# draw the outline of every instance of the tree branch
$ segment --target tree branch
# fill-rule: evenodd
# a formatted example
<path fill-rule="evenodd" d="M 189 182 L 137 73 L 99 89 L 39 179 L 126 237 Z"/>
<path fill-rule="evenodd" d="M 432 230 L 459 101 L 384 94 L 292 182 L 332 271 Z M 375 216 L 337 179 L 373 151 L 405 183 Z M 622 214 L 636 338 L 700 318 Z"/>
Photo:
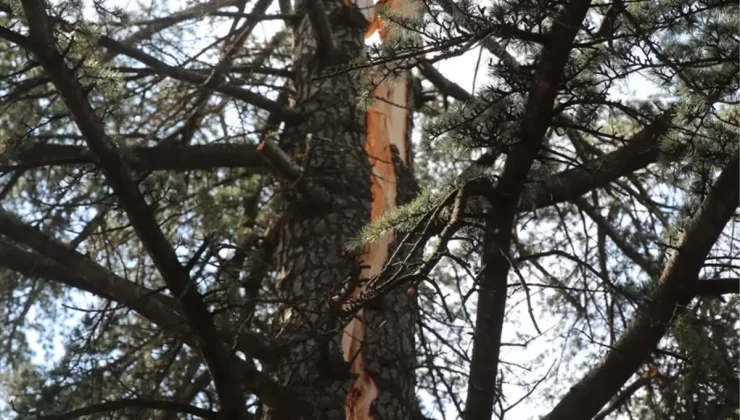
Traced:
<path fill-rule="evenodd" d="M 520 211 L 528 211 L 571 200 L 595 189 L 603 187 L 621 177 L 626 176 L 657 161 L 660 154 L 658 139 L 667 131 L 675 110 L 671 108 L 665 112 L 652 123 L 626 141 L 626 145 L 612 152 L 584 163 L 578 168 L 566 170 L 526 187 L 520 200 Z M 463 88 L 446 78 L 429 64 L 421 64 L 418 69 L 442 94 L 453 97 L 463 102 L 469 101 L 473 96 Z"/>
<path fill-rule="evenodd" d="M 131 46 L 149 38 L 156 33 L 168 28 L 178 23 L 210 14 L 214 14 L 218 9 L 238 4 L 241 0 L 214 0 L 210 2 L 197 4 L 166 17 L 147 22 L 148 26 L 125 38 L 122 42 L 123 45 Z"/>
<path fill-rule="evenodd" d="M 728 221 L 734 214 L 739 204 L 738 177 L 740 162 L 737 152 L 732 160 L 722 172 L 711 191 L 685 228 L 685 234 L 677 251 L 665 267 L 657 285 L 647 300 L 647 304 L 638 312 L 622 336 L 596 367 L 577 383 L 543 420 L 590 420 L 608 401 L 641 365 L 667 331 L 673 320 L 682 313 L 697 291 L 698 275 L 709 252 Z"/>
<path fill-rule="evenodd" d="M 667 113 L 626 141 L 626 146 L 586 162 L 577 168 L 565 170 L 527 187 L 522 194 L 519 211 L 527 211 L 568 201 L 601 187 L 656 162 L 660 154 L 658 140 L 667 128 Z M 275 167 L 265 164 L 264 159 L 269 157 L 252 145 L 223 144 L 212 144 L 172 148 L 158 147 L 136 147 L 121 153 L 124 157 L 130 154 L 134 157 L 130 163 L 133 169 L 150 170 L 172 170 L 176 171 L 203 170 L 218 168 L 244 168 L 254 173 L 263 173 Z M 15 157 L 21 164 L 0 166 L 0 170 L 25 169 L 51 165 L 81 164 L 94 163 L 91 151 L 79 146 L 47 144 L 34 144 L 19 151 Z M 463 100 L 471 96 L 454 95 L 450 93 L 458 90 L 467 93 L 461 87 L 447 80 L 453 87 L 442 92 Z M 284 177 L 285 173 L 273 172 L 277 177 L 292 181 L 296 180 Z M 443 81 L 434 81 L 435 85 L 442 91 Z M 298 169 L 291 161 L 291 173 L 297 173 Z M 432 66 L 428 67 L 442 77 Z"/>
<path fill-rule="evenodd" d="M 299 121 L 303 116 L 290 108 L 283 108 L 277 102 L 228 82 L 219 77 L 213 77 L 170 65 L 138 49 L 125 45 L 106 36 L 101 36 L 98 41 L 99 45 L 119 54 L 135 59 L 160 74 L 204 88 L 211 89 L 242 101 L 246 103 L 279 115 L 285 121 Z"/>
<path fill-rule="evenodd" d="M 301 170 L 293 161 L 282 149 L 269 139 L 265 139 L 257 146 L 257 150 L 268 164 L 272 167 L 274 172 L 278 174 L 284 179 L 293 182 L 297 181 L 301 175 Z"/>
<path fill-rule="evenodd" d="M 672 108 L 662 114 L 659 118 L 626 141 L 626 145 L 612 152 L 584 163 L 581 168 L 577 168 L 566 170 L 533 185 L 528 187 L 522 195 L 521 204 L 521 210 L 531 210 L 570 200 L 598 188 L 604 187 L 618 178 L 625 176 L 656 162 L 660 154 L 659 139 L 668 129 L 675 110 Z"/>
<path fill-rule="evenodd" d="M 473 96 L 468 92 L 457 84 L 449 80 L 443 75 L 430 63 L 421 62 L 418 67 L 422 75 L 428 80 L 444 95 L 450 96 L 462 102 L 468 102 Z"/>
<path fill-rule="evenodd" d="M 303 115 L 289 108 L 285 108 L 276 102 L 260 95 L 225 81 L 218 77 L 211 77 L 205 74 L 169 65 L 142 51 L 106 36 L 101 36 L 98 40 L 99 45 L 112 51 L 132 58 L 140 62 L 157 73 L 182 81 L 196 85 L 200 88 L 206 88 L 214 90 L 249 104 L 268 111 L 280 116 L 282 120 L 294 122 L 302 119 Z M 34 40 L 4 27 L 0 27 L 0 37 L 9 41 L 30 51 L 36 52 L 43 49 L 43 45 L 35 45 Z"/>
<path fill-rule="evenodd" d="M 176 147 L 136 147 L 128 149 L 118 148 L 123 158 L 132 157 L 126 160 L 128 165 L 135 170 L 157 171 L 162 170 L 184 171 L 197 170 L 205 170 L 217 168 L 243 168 L 253 173 L 267 173 L 270 167 L 257 150 L 255 146 L 238 144 L 210 144 L 206 145 L 180 146 Z M 53 144 L 37 144 L 23 146 L 11 159 L 20 163 L 12 165 L 0 165 L 0 170 L 29 169 L 43 166 L 81 164 L 92 164 L 96 163 L 94 154 L 91 150 L 81 146 Z"/>
<path fill-rule="evenodd" d="M 590 0 L 572 0 L 555 20 L 549 35 L 549 41 L 540 57 L 539 64 L 529 92 L 521 125 L 519 141 L 513 147 L 507 159 L 495 193 L 488 197 L 491 207 L 486 216 L 486 229 L 484 233 L 481 261 L 482 268 L 478 284 L 477 318 L 475 326 L 465 416 L 468 420 L 491 419 L 494 401 L 501 339 L 506 304 L 507 278 L 511 262 L 508 257 L 511 246 L 514 219 L 518 211 L 518 204 L 528 173 L 541 148 L 541 144 L 550 122 L 553 106 L 573 42 L 590 7 Z"/>
<path fill-rule="evenodd" d="M 652 377 L 648 375 L 643 375 L 628 386 L 603 410 L 596 415 L 592 420 L 603 420 L 610 414 L 625 404 L 636 391 L 649 383 L 652 379 Z"/>
<path fill-rule="evenodd" d="M 39 277 L 49 281 L 62 283 L 120 303 L 130 308 L 175 336 L 187 336 L 193 334 L 181 318 L 179 304 L 171 297 L 141 286 L 120 277 L 42 232 L 20 221 L 6 212 L 0 209 L 0 233 L 5 236 L 34 250 L 40 254 L 21 250 L 11 245 L 0 242 L 0 265 L 30 277 Z M 255 335 L 242 332 L 250 340 L 239 340 L 245 345 L 239 348 L 256 359 L 268 362 L 274 357 L 274 350 Z M 223 341 L 233 341 L 233 332 L 223 333 Z"/>
<path fill-rule="evenodd" d="M 324 7 L 322 0 L 307 0 L 307 14 L 317 39 L 318 53 L 326 63 L 333 56 L 335 49 L 332 31 Z"/>
<path fill-rule="evenodd" d="M 218 413 L 187 404 L 168 401 L 141 399 L 123 399 L 95 404 L 79 409 L 69 411 L 63 414 L 55 415 L 35 415 L 38 420 L 70 420 L 85 416 L 121 410 L 129 408 L 138 408 L 162 410 L 168 412 L 189 414 L 200 418 L 212 420 L 218 419 Z M 248 415 L 244 419 L 250 419 L 254 416 Z M 23 414 L 34 415 L 34 413 L 25 413 Z"/>
<path fill-rule="evenodd" d="M 115 300 L 105 291 L 86 281 L 65 268 L 43 256 L 26 251 L 21 250 L 9 244 L 2 240 L 0 243 L 0 266 L 4 267 L 27 277 L 38 278 L 67 285 L 73 288 L 84 291 L 103 298 Z"/>
<path fill-rule="evenodd" d="M 698 296 L 716 296 L 718 297 L 725 294 L 740 294 L 740 278 L 717 278 L 713 279 L 701 279 L 696 282 L 695 294 Z"/>
<path fill-rule="evenodd" d="M 80 253 L 69 248 L 57 240 L 26 224 L 0 209 L 0 234 L 5 236 L 32 249 L 39 253 L 24 251 L 0 241 L 0 265 L 8 268 L 27 276 L 65 284 L 117 302 L 133 310 L 171 335 L 179 338 L 195 349 L 198 343 L 193 339 L 194 333 L 187 325 L 181 314 L 180 305 L 172 298 L 136 284 L 117 276 Z M 243 385 L 267 404 L 284 404 L 292 399 L 286 392 L 262 373 L 240 360 L 236 360 L 244 374 L 241 379 Z M 236 340 L 238 349 L 243 351 L 250 356 L 268 363 L 276 356 L 273 347 L 264 344 L 262 339 L 255 334 L 240 331 Z M 233 344 L 235 332 L 220 333 L 221 341 Z"/>
<path fill-rule="evenodd" d="M 651 277 L 656 277 L 660 275 L 660 268 L 640 254 L 635 248 L 631 246 L 623 236 L 618 232 L 614 226 L 610 223 L 592 206 L 582 199 L 579 198 L 575 200 L 577 206 L 591 218 L 626 256 L 646 272 Z"/>
<path fill-rule="evenodd" d="M 458 25 L 470 31 L 475 32 L 480 26 L 480 22 L 474 22 L 470 15 L 464 11 L 452 0 L 442 0 L 439 3 L 444 11 L 449 14 L 453 21 Z M 491 35 L 506 38 L 514 38 L 536 43 L 545 44 L 548 39 L 543 35 L 525 31 L 513 26 L 507 26 L 501 25 L 497 30 L 493 31 Z M 481 44 L 485 48 L 500 60 L 505 65 L 511 68 L 518 68 L 519 64 L 515 57 L 510 54 L 503 45 L 493 39 L 489 35 L 482 40 Z"/>
<path fill-rule="evenodd" d="M 2 26 L 0 26 L 0 38 L 4 39 L 8 41 L 26 49 L 30 51 L 34 49 L 35 45 L 32 40 L 25 36 Z"/>
<path fill-rule="evenodd" d="M 185 318 L 196 334 L 197 347 L 204 359 L 214 381 L 221 406 L 221 413 L 229 418 L 240 419 L 245 412 L 245 401 L 240 385 L 240 379 L 213 323 L 213 319 L 197 289 L 193 284 L 188 274 L 178 260 L 174 250 L 164 235 L 143 196 L 134 182 L 86 97 L 85 91 L 66 64 L 56 45 L 56 41 L 46 13 L 46 3 L 42 0 L 24 0 L 22 4 L 28 21 L 30 37 L 38 45 L 33 51 L 51 78 L 90 148 L 95 154 L 106 177 L 118 197 L 132 224 L 173 295 L 181 302 Z"/>

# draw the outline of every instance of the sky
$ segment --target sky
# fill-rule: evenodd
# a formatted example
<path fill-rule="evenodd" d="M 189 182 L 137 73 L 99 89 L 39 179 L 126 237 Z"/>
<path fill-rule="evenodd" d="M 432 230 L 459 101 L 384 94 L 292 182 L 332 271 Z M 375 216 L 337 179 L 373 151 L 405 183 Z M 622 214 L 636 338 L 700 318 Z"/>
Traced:
<path fill-rule="evenodd" d="M 476 48 L 461 56 L 435 64 L 442 74 L 465 89 L 471 91 L 489 82 L 490 77 L 485 69 L 489 56 L 487 52 L 480 54 L 480 48 Z M 634 75 L 622 88 L 622 92 L 615 95 L 615 99 L 632 98 L 646 99 L 659 92 L 650 82 L 638 75 Z M 34 362 L 41 364 L 60 359 L 64 353 L 60 336 L 55 339 L 52 349 L 48 352 L 41 347 L 39 334 L 32 330 L 28 330 L 25 335 L 37 352 Z M 514 331 L 510 323 L 504 331 L 504 341 L 515 341 L 515 333 L 534 332 L 525 314 L 513 315 L 520 321 Z M 525 419 L 538 414 L 544 414 L 549 407 L 538 407 L 522 404 L 507 414 L 507 418 L 518 419 Z M 501 354 L 507 361 L 522 363 L 528 362 L 526 355 L 518 347 L 505 347 Z M 269 21 L 261 22 L 254 33 L 268 39 L 279 29 L 280 23 Z M 56 325 L 50 326 L 59 330 L 72 328 L 83 313 L 71 311 L 71 317 L 61 321 Z M 75 293 L 74 303 L 81 308 L 86 308 L 95 304 L 90 296 L 82 293 Z M 133 10 L 137 7 L 137 2 L 126 0 L 107 1 L 108 6 L 118 6 L 126 10 Z M 510 387 L 506 391 L 511 401 L 515 401 L 525 390 Z M 187 7 L 186 2 L 177 0 L 169 0 L 172 11 Z M 553 318 L 550 325 L 539 325 L 543 331 L 551 329 L 561 321 Z M 473 86 L 474 72 L 480 55 L 481 70 L 475 78 L 475 86 Z M 90 18 L 94 16 L 91 0 L 85 1 Z M 544 337 L 536 341 L 533 345 L 545 344 Z M 33 320 L 36 314 L 33 308 L 29 314 L 29 319 Z M 448 418 L 455 418 L 450 409 Z M 375 42 L 378 38 L 370 38 L 368 42 Z M 276 9 L 267 13 L 279 13 Z M 228 30 L 227 24 L 221 30 Z"/>

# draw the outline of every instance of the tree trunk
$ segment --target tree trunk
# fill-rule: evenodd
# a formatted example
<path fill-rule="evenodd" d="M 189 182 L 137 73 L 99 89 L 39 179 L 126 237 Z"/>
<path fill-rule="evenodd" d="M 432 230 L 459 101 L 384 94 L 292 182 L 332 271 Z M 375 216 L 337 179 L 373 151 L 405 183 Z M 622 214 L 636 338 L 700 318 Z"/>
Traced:
<path fill-rule="evenodd" d="M 350 374 L 349 364 L 343 360 L 341 327 L 329 332 L 318 324 L 327 317 L 334 304 L 330 299 L 346 281 L 359 279 L 361 271 L 361 255 L 346 253 L 346 246 L 372 218 L 371 165 L 366 150 L 366 113 L 358 107 L 357 96 L 360 78 L 353 72 L 345 72 L 343 67 L 362 52 L 367 22 L 358 9 L 348 7 L 340 0 L 327 0 L 323 4 L 333 35 L 334 55 L 326 51 L 325 43 L 319 43 L 307 15 L 295 29 L 294 64 L 297 75 L 295 85 L 295 109 L 308 115 L 302 123 L 285 128 L 281 146 L 293 155 L 302 156 L 303 180 L 326 189 L 331 197 L 330 207 L 320 212 L 310 211 L 298 201 L 286 201 L 277 252 L 278 285 L 283 301 L 279 319 L 275 324 L 275 337 L 291 343 L 274 372 L 277 379 L 312 409 L 304 417 L 317 419 L 370 418 L 366 415 L 345 414 L 345 406 L 359 399 L 374 400 L 372 416 L 376 419 L 410 419 L 415 410 L 413 368 L 413 302 L 401 291 L 372 308 L 366 308 L 367 333 L 362 349 L 366 363 L 365 375 L 360 375 L 360 381 L 372 381 L 379 391 L 378 397 L 355 395 L 368 389 L 357 386 L 350 392 L 358 377 Z M 336 67 L 340 71 L 333 76 L 320 78 L 323 72 Z M 262 417 L 268 419 L 281 418 L 278 412 L 272 411 Z"/>

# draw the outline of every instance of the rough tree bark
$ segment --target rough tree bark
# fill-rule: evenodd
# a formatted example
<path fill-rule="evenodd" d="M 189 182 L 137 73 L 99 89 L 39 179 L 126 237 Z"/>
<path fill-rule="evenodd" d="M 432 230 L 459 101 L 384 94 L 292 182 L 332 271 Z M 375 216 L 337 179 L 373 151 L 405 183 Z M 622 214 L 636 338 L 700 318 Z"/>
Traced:
<path fill-rule="evenodd" d="M 292 343 L 274 371 L 276 378 L 302 399 L 310 409 L 305 418 L 325 419 L 366 418 L 370 415 L 377 419 L 411 418 L 415 410 L 413 371 L 413 302 L 400 291 L 364 313 L 366 332 L 362 345 L 362 353 L 366 361 L 363 372 L 359 372 L 343 359 L 341 324 L 330 331 L 321 323 L 337 305 L 329 298 L 338 294 L 342 285 L 357 286 L 356 280 L 362 277 L 361 255 L 346 253 L 346 245 L 371 218 L 372 203 L 371 184 L 372 169 L 366 148 L 366 113 L 358 107 L 359 77 L 353 72 L 339 71 L 330 77 L 322 76 L 333 68 L 341 69 L 362 52 L 367 21 L 359 9 L 340 0 L 331 0 L 319 5 L 299 2 L 296 10 L 309 10 L 295 30 L 294 61 L 297 74 L 295 85 L 295 110 L 308 116 L 303 122 L 286 127 L 280 145 L 293 156 L 301 156 L 304 180 L 327 190 L 332 199 L 328 208 L 310 210 L 304 206 L 305 200 L 286 200 L 276 261 L 279 279 L 279 288 L 284 304 L 274 330 L 277 337 Z M 374 401 L 369 413 L 360 413 L 344 407 L 369 398 Z M 378 396 L 357 395 L 371 388 L 378 388 Z M 263 418 L 280 418 L 279 412 L 266 412 Z M 375 387 L 362 386 L 363 381 L 372 381 Z M 395 159 L 397 165 L 403 165 L 400 159 Z"/>

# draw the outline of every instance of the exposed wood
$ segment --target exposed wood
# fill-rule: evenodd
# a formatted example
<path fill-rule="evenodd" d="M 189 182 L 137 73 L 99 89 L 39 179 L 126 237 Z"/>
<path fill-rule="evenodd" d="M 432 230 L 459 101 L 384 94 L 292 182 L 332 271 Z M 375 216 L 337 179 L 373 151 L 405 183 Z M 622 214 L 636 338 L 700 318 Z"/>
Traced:
<path fill-rule="evenodd" d="M 409 165 L 410 126 L 409 72 L 405 72 L 398 80 L 377 79 L 377 85 L 373 92 L 373 100 L 366 115 L 366 150 L 373 170 L 371 184 L 372 202 L 371 219 L 376 220 L 389 210 L 397 206 L 398 180 L 393 157 L 393 147 L 399 152 L 403 164 Z M 342 343 L 344 358 L 350 365 L 350 372 L 359 376 L 348 395 L 345 407 L 347 420 L 367 420 L 372 419 L 370 408 L 379 393 L 378 386 L 367 370 L 362 348 L 366 333 L 366 322 L 364 309 L 360 309 L 345 328 Z M 367 245 L 361 260 L 364 267 L 361 273 L 361 278 L 371 278 L 377 276 L 382 270 L 389 258 L 389 249 L 394 240 L 392 233 L 387 233 Z M 418 7 L 408 0 L 383 0 L 383 4 L 405 16 L 416 16 L 419 12 Z M 371 25 L 364 36 L 369 37 L 378 29 L 383 42 L 391 32 L 381 26 L 379 17 L 371 13 L 365 13 Z M 360 286 L 353 291 L 352 298 L 358 298 L 364 289 Z M 367 11 L 367 2 L 357 5 Z"/>

